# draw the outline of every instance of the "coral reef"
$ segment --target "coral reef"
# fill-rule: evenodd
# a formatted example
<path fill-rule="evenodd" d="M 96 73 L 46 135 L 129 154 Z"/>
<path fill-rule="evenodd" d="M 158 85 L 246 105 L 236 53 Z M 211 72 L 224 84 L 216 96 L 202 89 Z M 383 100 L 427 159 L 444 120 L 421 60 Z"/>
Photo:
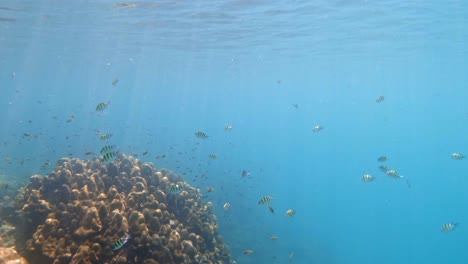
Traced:
<path fill-rule="evenodd" d="M 5 247 L 0 247 L 0 263 L 5 264 L 28 264 L 28 262 L 17 253 L 13 248 Z"/>
<path fill-rule="evenodd" d="M 23 235 L 17 237 L 16 246 L 22 255 L 33 263 L 151 263 L 158 264 L 205 263 L 230 263 L 230 253 L 217 232 L 217 220 L 213 213 L 213 204 L 202 201 L 201 192 L 184 182 L 181 177 L 165 170 L 155 170 L 154 165 L 120 154 L 114 162 L 104 163 L 96 159 L 87 161 L 78 159 L 64 158 L 58 161 L 54 170 L 46 176 L 38 175 L 32 176 L 23 196 L 17 204 L 22 204 L 22 212 L 17 225 L 17 231 Z M 184 187 L 180 193 L 171 193 L 170 188 L 176 184 Z M 115 243 L 127 235 L 129 239 L 124 241 L 122 247 L 115 247 Z"/>

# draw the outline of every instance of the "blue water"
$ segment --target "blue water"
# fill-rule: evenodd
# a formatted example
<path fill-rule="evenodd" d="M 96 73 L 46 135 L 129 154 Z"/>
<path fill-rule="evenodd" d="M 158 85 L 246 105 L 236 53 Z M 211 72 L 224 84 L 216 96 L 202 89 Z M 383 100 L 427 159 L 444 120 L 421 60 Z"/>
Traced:
<path fill-rule="evenodd" d="M 0 180 L 15 182 L 25 181 L 35 173 L 46 174 L 60 157 L 71 156 L 86 159 L 86 151 L 99 152 L 100 142 L 96 132 L 113 133 L 112 142 L 119 145 L 121 151 L 180 174 L 190 183 L 202 189 L 212 185 L 214 191 L 206 194 L 215 206 L 221 234 L 238 263 L 289 263 L 290 252 L 296 253 L 291 263 L 389 263 L 467 263 L 468 214 L 466 208 L 468 159 L 454 160 L 449 156 L 456 151 L 468 156 L 468 3 L 463 1 L 233 1 L 137 1 L 126 7 L 115 1 L 24 1 L 2 0 L 0 4 L 0 143 Z M 378 170 L 377 158 L 382 154 L 390 159 L 384 164 L 404 175 L 404 179 L 394 180 Z M 273 196 L 274 215 L 257 202 L 264 195 Z M 449 233 L 441 233 L 440 226 L 450 222 L 460 222 L 460 227 Z M 102 114 L 94 111 L 98 102 L 112 102 Z M 375 182 L 365 183 L 359 179 L 365 172 L 376 176 Z M 193 135 L 201 130 L 211 137 L 202 141 Z M 293 219 L 284 216 L 287 209 L 296 209 Z M 325 127 L 320 133 L 311 132 L 316 124 Z M 243 169 L 252 172 L 248 178 L 240 177 Z M 228 212 L 222 208 L 225 202 L 232 203 Z M 245 249 L 255 250 L 251 256 L 242 254 Z M 375 101 L 380 94 L 386 97 L 380 104 Z M 223 130 L 229 123 L 234 127 L 229 133 Z M 218 155 L 216 160 L 208 159 L 210 152 Z M 117 77 L 119 81 L 114 87 L 111 83 Z"/>

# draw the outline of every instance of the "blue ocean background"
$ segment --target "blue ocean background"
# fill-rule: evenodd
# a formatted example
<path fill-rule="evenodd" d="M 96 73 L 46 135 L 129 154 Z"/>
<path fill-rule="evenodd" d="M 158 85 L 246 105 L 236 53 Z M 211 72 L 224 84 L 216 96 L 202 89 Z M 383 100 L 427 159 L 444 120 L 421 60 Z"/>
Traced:
<path fill-rule="evenodd" d="M 187 182 L 201 189 L 214 205 L 220 232 L 237 263 L 325 263 L 336 264 L 359 263 L 464 263 L 468 262 L 467 159 L 455 160 L 450 157 L 453 152 L 468 154 L 468 1 L 265 1 L 261 0 L 195 1 L 136 1 L 130 4 L 116 1 L 21 1 L 5 0 L 0 3 L 0 170 L 1 180 L 15 187 L 25 183 L 33 173 L 47 174 L 61 157 L 93 158 L 85 152 L 99 153 L 101 143 L 96 133 L 110 133 L 122 152 L 182 175 Z M 389 157 L 385 165 L 398 171 L 405 178 L 393 179 L 380 171 L 377 158 L 383 155 Z M 273 196 L 274 215 L 257 202 L 265 195 Z M 453 232 L 441 233 L 441 225 L 450 222 L 461 223 Z M 375 175 L 375 181 L 368 183 L 360 181 L 365 173 Z M 95 112 L 96 104 L 111 101 L 103 112 Z M 193 136 L 196 131 L 204 131 L 210 137 L 204 140 Z M 298 212 L 291 219 L 285 216 L 287 208 Z M 242 169 L 251 172 L 248 177 L 241 177 Z M 323 126 L 323 130 L 313 133 L 315 125 Z M 222 209 L 226 201 L 232 205 L 229 210 Z M 255 251 L 250 255 L 242 254 L 247 248 Z M 380 104 L 376 102 L 377 96 L 386 96 Z M 218 155 L 216 161 L 207 157 L 211 153 Z M 223 130 L 226 125 L 233 125 L 232 131 Z"/>

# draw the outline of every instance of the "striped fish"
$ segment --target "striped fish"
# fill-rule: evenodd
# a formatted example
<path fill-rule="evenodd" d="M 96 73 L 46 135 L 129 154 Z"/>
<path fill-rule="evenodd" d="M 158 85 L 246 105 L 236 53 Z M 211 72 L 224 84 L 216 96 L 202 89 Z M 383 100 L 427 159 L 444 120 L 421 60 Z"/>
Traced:
<path fill-rule="evenodd" d="M 125 235 L 123 236 L 118 240 L 114 243 L 112 247 L 114 251 L 117 250 L 118 250 L 124 246 L 128 241 L 131 237 L 130 235 Z"/>
<path fill-rule="evenodd" d="M 181 191 L 185 188 L 181 185 L 176 184 L 176 185 L 171 186 L 169 190 L 170 193 L 172 194 L 176 194 L 181 192 Z"/>
<path fill-rule="evenodd" d="M 104 133 L 99 136 L 100 140 L 106 140 L 112 137 L 112 134 L 106 133 Z"/>
<path fill-rule="evenodd" d="M 273 198 L 269 196 L 265 196 L 263 197 L 259 200 L 258 204 L 261 205 L 269 204 L 269 203 L 272 199 Z"/>
<path fill-rule="evenodd" d="M 205 133 L 201 131 L 199 131 L 195 133 L 195 136 L 198 138 L 204 139 L 208 138 L 208 135 Z"/>
<path fill-rule="evenodd" d="M 103 155 L 103 161 L 106 162 L 113 160 L 117 155 L 118 153 L 118 151 L 114 152 L 109 152 Z"/>
<path fill-rule="evenodd" d="M 458 223 L 445 223 L 447 224 L 443 224 L 441 228 L 441 232 L 445 232 L 444 233 L 452 231 L 458 226 Z"/>
<path fill-rule="evenodd" d="M 374 180 L 375 178 L 375 177 L 369 174 L 364 174 L 361 178 L 362 181 L 365 182 L 370 182 Z"/>
<path fill-rule="evenodd" d="M 102 154 L 107 153 L 113 150 L 116 146 L 117 145 L 106 145 L 108 146 L 103 146 L 105 147 L 101 148 L 100 153 Z"/>
<path fill-rule="evenodd" d="M 96 107 L 96 111 L 102 111 L 107 108 L 110 103 L 110 100 L 109 102 L 105 103 L 107 102 L 102 102 L 97 105 Z"/>

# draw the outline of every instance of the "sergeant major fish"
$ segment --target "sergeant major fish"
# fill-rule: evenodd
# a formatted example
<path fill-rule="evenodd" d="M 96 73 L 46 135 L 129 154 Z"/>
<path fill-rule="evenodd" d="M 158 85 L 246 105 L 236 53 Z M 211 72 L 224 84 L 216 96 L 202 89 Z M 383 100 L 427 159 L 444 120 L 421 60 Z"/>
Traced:
<path fill-rule="evenodd" d="M 441 228 L 441 232 L 445 232 L 444 233 L 452 231 L 460 224 L 456 223 L 445 223 L 447 224 L 443 224 Z"/>
<path fill-rule="evenodd" d="M 174 185 L 169 188 L 169 192 L 172 194 L 177 194 L 181 192 L 181 191 L 185 188 L 181 185 L 176 184 Z"/>
<path fill-rule="evenodd" d="M 269 196 L 265 196 L 263 197 L 259 200 L 258 204 L 261 205 L 269 204 L 269 203 L 272 199 L 273 198 Z"/>
<path fill-rule="evenodd" d="M 118 250 L 124 246 L 128 241 L 131 237 L 131 236 L 127 234 L 123 236 L 113 244 L 112 248 L 114 251 Z"/>
<path fill-rule="evenodd" d="M 106 102 L 103 102 L 99 103 L 96 107 L 96 111 L 102 111 L 107 108 L 110 103 L 110 101 Z"/>

